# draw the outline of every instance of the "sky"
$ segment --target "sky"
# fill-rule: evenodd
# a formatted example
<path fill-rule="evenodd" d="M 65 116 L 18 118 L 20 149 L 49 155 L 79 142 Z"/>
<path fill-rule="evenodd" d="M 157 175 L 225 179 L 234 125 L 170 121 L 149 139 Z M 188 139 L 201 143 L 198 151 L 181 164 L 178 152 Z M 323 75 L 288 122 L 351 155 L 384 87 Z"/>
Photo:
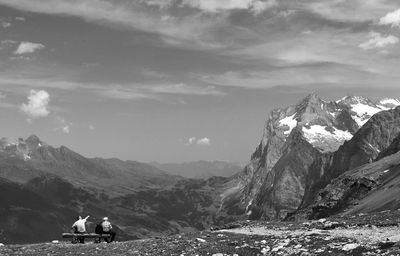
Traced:
<path fill-rule="evenodd" d="M 244 163 L 248 160 L 261 138 L 265 121 L 272 109 L 294 104 L 311 92 L 315 92 L 326 100 L 334 100 L 347 95 L 358 95 L 376 99 L 387 97 L 400 98 L 400 2 L 395 0 L 104 0 L 0 0 L 0 137 L 25 138 L 34 133 L 44 141 L 55 146 L 64 145 L 88 157 L 116 157 L 126 160 L 169 162 L 183 162 L 201 160 L 224 160 Z"/>

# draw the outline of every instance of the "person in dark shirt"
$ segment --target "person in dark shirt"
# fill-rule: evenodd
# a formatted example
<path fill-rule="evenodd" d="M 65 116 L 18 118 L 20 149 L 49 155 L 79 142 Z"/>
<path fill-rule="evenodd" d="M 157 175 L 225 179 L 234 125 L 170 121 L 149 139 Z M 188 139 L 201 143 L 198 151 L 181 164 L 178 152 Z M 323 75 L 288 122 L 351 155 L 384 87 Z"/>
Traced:
<path fill-rule="evenodd" d="M 116 232 L 114 230 L 113 232 L 112 224 L 109 222 L 108 217 L 104 217 L 103 220 L 102 224 L 101 222 L 102 229 L 102 233 L 105 234 L 110 234 L 111 238 L 106 242 L 112 242 L 114 241 L 116 236 Z"/>

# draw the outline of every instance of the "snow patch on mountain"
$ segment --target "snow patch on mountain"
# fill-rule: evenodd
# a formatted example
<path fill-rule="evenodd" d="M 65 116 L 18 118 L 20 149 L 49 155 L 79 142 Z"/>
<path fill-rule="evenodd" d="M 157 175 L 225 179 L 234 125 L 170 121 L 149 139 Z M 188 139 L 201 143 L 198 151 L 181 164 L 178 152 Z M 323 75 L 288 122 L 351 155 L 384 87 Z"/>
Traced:
<path fill-rule="evenodd" d="M 323 145 L 331 145 L 332 148 L 338 148 L 345 140 L 349 140 L 354 136 L 348 131 L 339 130 L 333 126 L 332 131 L 329 131 L 327 126 L 317 125 L 313 125 L 309 127 L 303 127 L 302 129 L 303 135 L 307 140 L 310 143 L 315 147 L 324 149 L 326 147 L 320 147 Z"/>
<path fill-rule="evenodd" d="M 281 126 L 285 126 L 285 125 L 289 127 L 289 130 L 285 131 L 284 133 L 285 135 L 289 135 L 293 129 L 294 128 L 297 126 L 297 120 L 293 117 L 295 117 L 296 113 L 291 116 L 286 117 L 280 120 L 279 123 Z"/>
<path fill-rule="evenodd" d="M 396 107 L 400 105 L 400 101 L 397 99 L 390 98 L 386 98 L 379 101 L 379 103 L 380 107 L 391 108 L 392 108 Z"/>
<path fill-rule="evenodd" d="M 351 105 L 351 109 L 356 115 L 353 116 L 353 118 L 359 126 L 360 127 L 366 123 L 369 119 L 370 117 L 379 112 L 383 110 L 385 109 L 383 109 L 378 107 L 367 105 L 360 102 L 361 103 L 353 104 Z"/>

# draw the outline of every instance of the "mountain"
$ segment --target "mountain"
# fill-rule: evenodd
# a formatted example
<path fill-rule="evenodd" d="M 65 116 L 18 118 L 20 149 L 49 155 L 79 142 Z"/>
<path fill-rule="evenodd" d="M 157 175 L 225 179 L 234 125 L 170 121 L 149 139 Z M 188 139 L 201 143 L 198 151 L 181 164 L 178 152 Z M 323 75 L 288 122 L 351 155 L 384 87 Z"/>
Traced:
<path fill-rule="evenodd" d="M 119 240 L 164 235 L 207 228 L 220 221 L 224 222 L 224 217 L 215 218 L 215 214 L 218 210 L 220 185 L 226 183 L 226 178 L 218 177 L 205 180 L 189 179 L 174 175 L 170 175 L 153 166 L 144 163 L 115 159 L 87 158 L 63 146 L 56 148 L 42 141 L 34 134 L 28 138 L 15 140 L 4 138 L 0 140 L 0 211 L 2 218 L 0 222 L 2 229 L 0 233 L 0 242 L 11 243 L 43 242 L 58 238 L 62 232 L 68 232 L 77 215 L 90 215 L 88 230 L 93 231 L 96 223 L 104 216 L 109 216 L 117 230 Z"/>
<path fill-rule="evenodd" d="M 42 176 L 32 179 L 26 184 L 18 184 L 2 178 L 0 178 L 0 212 L 2 217 L 0 220 L 1 231 L 0 236 L 0 242 L 8 244 L 11 243 L 31 243 L 49 241 L 59 237 L 62 232 L 68 232 L 77 215 L 87 214 L 91 216 L 88 223 L 89 230 L 94 229 L 95 222 L 100 220 L 102 216 L 113 216 L 112 211 L 105 200 L 97 195 L 76 187 L 65 181 L 57 177 L 49 175 L 50 176 Z M 129 235 L 118 227 L 120 225 L 114 225 L 122 240 L 131 239 L 136 236 Z"/>
<path fill-rule="evenodd" d="M 305 214 L 310 218 L 317 218 L 341 212 L 347 214 L 352 214 L 356 213 L 398 209 L 400 205 L 397 199 L 399 191 L 400 180 L 399 176 L 400 164 L 400 106 L 398 108 L 380 113 L 371 118 L 365 126 L 363 126 L 353 139 L 341 147 L 335 154 L 324 177 L 309 190 L 313 192 L 308 198 L 307 195 L 299 212 L 304 215 Z"/>
<path fill-rule="evenodd" d="M 155 162 L 149 163 L 152 165 L 161 170 L 173 175 L 179 175 L 183 177 L 190 178 L 196 178 L 207 179 L 216 176 L 225 177 L 229 177 L 239 172 L 243 169 L 243 166 L 239 164 L 223 161 L 194 161 L 196 162 L 172 163 L 159 163 Z"/>
<path fill-rule="evenodd" d="M 329 180 L 336 177 L 345 171 L 371 160 L 390 143 L 396 133 L 396 127 L 390 124 L 390 117 L 387 121 L 387 127 L 382 125 L 382 129 L 390 129 L 386 131 L 368 133 L 375 123 L 385 122 L 385 114 L 366 126 L 365 125 L 372 116 L 378 113 L 397 112 L 390 109 L 400 104 L 398 100 L 392 99 L 385 99 L 377 102 L 358 96 L 347 96 L 339 100 L 329 102 L 322 100 L 315 94 L 310 94 L 297 104 L 289 107 L 276 109 L 271 112 L 266 122 L 262 138 L 260 143 L 251 157 L 251 161 L 244 170 L 227 183 L 226 188 L 222 193 L 222 202 L 221 211 L 242 218 L 282 219 L 290 213 L 309 202 L 313 194 L 327 184 Z M 348 154 L 358 150 L 362 146 L 361 152 L 369 152 L 365 147 L 369 148 L 371 154 L 355 154 L 353 158 Z M 375 141 L 371 136 L 378 136 Z"/>
<path fill-rule="evenodd" d="M 339 213 L 343 215 L 352 215 L 360 213 L 373 212 L 378 212 L 386 210 L 396 210 L 400 208 L 400 203 L 398 199 L 400 179 L 399 170 L 400 172 L 400 152 L 397 153 L 372 163 L 364 165 L 346 172 L 333 180 L 325 187 L 318 192 L 315 202 L 309 206 L 306 210 L 309 218 L 320 218 Z"/>
<path fill-rule="evenodd" d="M 44 174 L 52 174 L 61 177 L 66 180 L 77 186 L 81 186 L 95 190 L 103 189 L 119 195 L 132 192 L 142 187 L 148 187 L 159 188 L 175 184 L 180 178 L 176 176 L 170 175 L 148 164 L 131 161 L 124 161 L 117 159 L 86 158 L 64 146 L 57 148 L 53 147 L 42 141 L 37 136 L 33 135 L 25 140 L 21 138 L 17 140 L 2 138 L 0 141 L 0 176 L 17 183 L 25 183 L 32 178 L 40 176 Z"/>
<path fill-rule="evenodd" d="M 345 215 L 362 212 L 396 209 L 400 206 L 396 198 L 400 182 L 398 171 L 400 167 L 400 107 L 396 107 L 400 102 L 394 99 L 387 99 L 375 102 L 362 97 L 348 96 L 336 101 L 326 102 L 313 93 L 295 105 L 274 110 L 267 119 L 261 140 L 250 160 L 243 170 L 228 177 L 213 177 L 205 179 L 192 179 L 170 174 L 160 169 L 167 169 L 143 163 L 116 159 L 87 158 L 64 146 L 54 148 L 33 135 L 26 139 L 13 140 L 8 138 L 0 138 L 0 205 L 1 221 L 0 242 L 14 243 L 47 241 L 68 230 L 77 215 L 90 215 L 89 230 L 93 230 L 94 224 L 104 216 L 110 217 L 118 231 L 119 240 L 165 235 L 204 229 L 239 219 L 286 219 L 317 218 L 339 213 Z M 189 171 L 197 174 L 231 172 L 231 164 L 221 162 L 198 162 L 167 166 L 176 172 Z"/>

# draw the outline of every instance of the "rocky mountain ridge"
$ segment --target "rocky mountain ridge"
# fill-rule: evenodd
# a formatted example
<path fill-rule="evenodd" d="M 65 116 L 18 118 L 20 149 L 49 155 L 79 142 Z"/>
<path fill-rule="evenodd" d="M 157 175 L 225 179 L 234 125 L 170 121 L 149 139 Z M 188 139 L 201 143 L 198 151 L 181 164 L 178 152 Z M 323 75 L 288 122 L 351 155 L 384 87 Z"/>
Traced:
<path fill-rule="evenodd" d="M 375 102 L 359 96 L 347 96 L 337 101 L 327 102 L 321 99 L 315 94 L 310 94 L 296 105 L 278 109 L 272 111 L 266 123 L 261 141 L 256 150 L 251 156 L 251 160 L 242 173 L 238 174 L 231 182 L 226 190 L 222 193 L 223 203 L 222 209 L 234 214 L 241 218 L 245 216 L 252 218 L 281 219 L 301 206 L 308 204 L 315 193 L 344 171 L 365 163 L 371 161 L 390 144 L 397 132 L 397 128 L 386 114 L 378 115 L 376 122 L 382 122 L 387 125 L 380 128 L 389 130 L 389 132 L 374 132 L 372 127 L 376 123 L 366 125 L 372 116 L 378 113 L 396 112 L 400 110 L 393 110 L 400 102 L 395 99 L 386 99 Z M 354 157 L 345 160 L 338 155 L 348 155 L 350 150 L 358 150 Z M 340 171 L 331 166 L 333 160 L 334 165 L 345 168 Z M 371 154 L 367 153 L 364 157 L 357 154 L 370 150 Z M 368 145 L 361 141 L 371 141 Z M 394 118 L 397 123 L 397 113 Z M 372 136 L 378 136 L 375 141 Z M 325 171 L 331 173 L 326 175 Z M 361 151 L 357 149 L 361 146 Z"/>

